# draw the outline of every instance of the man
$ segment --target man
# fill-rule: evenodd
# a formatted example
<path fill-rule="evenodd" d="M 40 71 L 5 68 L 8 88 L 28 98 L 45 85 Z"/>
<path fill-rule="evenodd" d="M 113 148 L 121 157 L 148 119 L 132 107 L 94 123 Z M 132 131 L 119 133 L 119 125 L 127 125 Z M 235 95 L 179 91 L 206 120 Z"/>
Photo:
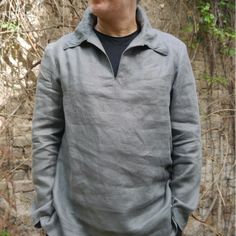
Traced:
<path fill-rule="evenodd" d="M 48 45 L 43 57 L 38 81 L 32 127 L 32 156 L 33 160 L 32 169 L 36 195 L 32 209 L 32 217 L 34 225 L 43 227 L 49 236 L 143 236 L 180 235 L 186 224 L 190 213 L 197 207 L 200 181 L 201 159 L 200 124 L 195 82 L 186 48 L 183 42 L 168 34 L 152 28 L 144 11 L 134 0 L 91 0 L 82 20 L 74 32 L 64 36 L 57 41 Z"/>

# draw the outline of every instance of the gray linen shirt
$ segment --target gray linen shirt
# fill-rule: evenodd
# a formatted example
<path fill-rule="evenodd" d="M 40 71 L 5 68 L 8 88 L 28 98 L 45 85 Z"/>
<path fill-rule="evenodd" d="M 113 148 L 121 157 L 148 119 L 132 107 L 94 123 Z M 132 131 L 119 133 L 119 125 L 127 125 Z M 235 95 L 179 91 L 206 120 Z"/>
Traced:
<path fill-rule="evenodd" d="M 93 30 L 96 18 L 88 7 L 82 20 L 75 31 L 48 45 L 43 56 L 37 85 L 32 126 L 32 173 L 36 194 L 32 206 L 32 220 L 35 225 L 39 220 L 49 236 L 146 236 L 176 235 L 177 225 L 183 231 L 190 213 L 196 208 L 198 203 L 201 168 L 201 158 L 200 123 L 195 81 L 185 44 L 171 35 L 152 28 L 143 9 L 137 6 L 137 20 L 141 29 L 139 35 L 131 42 L 122 55 L 117 76 L 114 77 L 111 65 L 102 45 Z"/>

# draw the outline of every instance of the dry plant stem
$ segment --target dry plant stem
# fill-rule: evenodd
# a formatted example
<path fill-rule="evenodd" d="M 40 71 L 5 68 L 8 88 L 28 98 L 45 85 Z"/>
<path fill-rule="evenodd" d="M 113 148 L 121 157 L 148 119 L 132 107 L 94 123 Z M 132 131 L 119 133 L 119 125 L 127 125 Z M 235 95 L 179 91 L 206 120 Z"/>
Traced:
<path fill-rule="evenodd" d="M 230 216 L 229 224 L 227 228 L 227 232 L 226 236 L 232 236 L 232 232 L 233 224 L 235 224 L 235 216 L 233 211 Z"/>
<path fill-rule="evenodd" d="M 195 220 L 199 222 L 207 228 L 211 230 L 212 233 L 213 231 L 214 235 L 219 236 L 224 236 L 222 234 L 218 232 L 216 228 L 206 223 L 204 223 L 206 222 L 200 219 L 194 215 L 192 213 L 192 216 Z M 216 198 L 217 200 L 217 197 Z M 215 202 L 214 203 L 215 205 Z"/>
<path fill-rule="evenodd" d="M 22 33 L 25 34 L 23 33 L 38 32 L 45 31 L 53 29 L 57 29 L 61 27 L 65 27 L 69 28 L 72 26 L 63 24 L 57 24 L 59 25 L 55 25 L 40 29 L 26 30 L 27 31 L 23 30 L 20 32 Z"/>
<path fill-rule="evenodd" d="M 24 165 L 24 164 L 28 162 L 28 160 L 25 160 L 25 161 L 18 165 L 13 169 L 8 171 L 5 175 L 0 176 L 0 181 L 6 179 L 7 179 L 16 171 L 14 170 L 20 169 L 20 167 Z"/>
<path fill-rule="evenodd" d="M 198 52 L 200 43 L 198 43 L 194 51 L 193 55 L 190 60 L 191 62 L 192 63 L 193 63 L 195 59 Z"/>
<path fill-rule="evenodd" d="M 71 0 L 69 0 L 70 5 L 69 5 L 74 11 L 79 18 L 80 15 L 77 10 L 73 5 L 73 1 Z"/>
<path fill-rule="evenodd" d="M 220 181 L 221 175 L 225 167 L 226 162 L 228 154 L 229 146 L 227 141 L 227 145 L 226 154 L 224 155 L 224 159 L 222 167 L 220 171 L 216 177 L 215 178 L 215 179 L 210 185 L 208 189 L 209 190 L 207 190 L 202 194 L 200 198 L 201 200 L 204 199 L 204 198 L 208 193 L 211 189 L 212 186 L 216 184 Z M 228 140 L 227 135 L 225 135 L 226 140 Z"/>
<path fill-rule="evenodd" d="M 207 129 L 207 130 L 202 132 L 201 136 L 204 136 L 208 133 L 214 131 L 219 131 L 219 128 L 210 128 L 212 129 Z"/>
<path fill-rule="evenodd" d="M 204 222 L 205 223 L 211 213 L 211 212 L 215 205 L 218 198 L 218 195 L 216 195 L 213 200 L 212 203 L 209 208 L 207 212 L 203 218 L 202 222 Z"/>
<path fill-rule="evenodd" d="M 3 131 L 7 128 L 8 128 L 8 126 L 11 120 L 11 116 L 15 114 L 19 109 L 22 105 L 23 103 L 24 102 L 20 103 L 10 115 L 8 119 L 4 122 L 3 127 L 4 128 L 0 129 L 0 134 L 4 132 Z"/>
<path fill-rule="evenodd" d="M 218 110 L 211 113 L 206 116 L 206 118 L 207 118 L 215 114 L 228 111 L 233 112 L 231 111 L 236 112 L 236 109 L 220 109 L 222 110 Z"/>
<path fill-rule="evenodd" d="M 41 56 L 35 46 L 35 43 L 33 43 L 33 39 L 31 31 L 30 33 L 26 33 L 28 39 L 30 44 L 34 50 L 35 52 L 38 57 L 42 57 Z M 24 29 L 25 31 L 26 29 L 26 28 L 23 23 L 22 26 Z"/>

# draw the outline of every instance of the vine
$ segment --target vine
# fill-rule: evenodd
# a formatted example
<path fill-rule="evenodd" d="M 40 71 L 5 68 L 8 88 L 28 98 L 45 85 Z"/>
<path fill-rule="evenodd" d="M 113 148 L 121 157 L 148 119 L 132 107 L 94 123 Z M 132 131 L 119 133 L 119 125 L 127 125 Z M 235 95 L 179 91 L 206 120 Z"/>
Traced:
<path fill-rule="evenodd" d="M 207 51 L 208 58 L 209 72 L 204 74 L 201 79 L 205 80 L 210 88 L 214 85 L 219 85 L 229 89 L 231 94 L 233 93 L 234 87 L 232 83 L 226 74 L 222 75 L 218 75 L 216 71 L 216 64 L 219 59 L 217 56 L 221 55 L 222 67 L 226 67 L 226 64 L 235 56 L 236 52 L 234 43 L 236 38 L 236 34 L 234 26 L 235 10 L 235 2 L 231 0 L 216 0 L 212 1 L 208 0 L 196 0 L 193 2 L 188 1 L 190 10 L 192 6 L 193 11 L 188 16 L 188 22 L 184 25 L 183 29 L 183 33 L 185 33 L 186 40 L 190 49 L 194 50 L 194 57 L 196 54 L 200 44 L 203 48 L 203 49 Z M 189 35 L 192 38 L 189 41 Z"/>
<path fill-rule="evenodd" d="M 201 106 L 201 120 L 203 127 L 207 127 L 202 134 L 204 159 L 204 178 L 198 214 L 199 218 L 194 218 L 201 222 L 202 227 L 206 228 L 210 231 L 215 232 L 215 235 L 231 235 L 235 228 L 233 219 L 235 212 L 231 213 L 227 212 L 228 206 L 235 208 L 235 195 L 230 193 L 230 181 L 236 177 L 233 168 L 228 171 L 229 167 L 234 165 L 235 161 L 235 96 L 234 60 L 235 54 L 235 43 L 236 35 L 234 26 L 235 12 L 235 2 L 231 0 L 193 0 L 195 1 L 188 0 L 184 6 L 186 10 L 187 22 L 182 26 L 181 35 L 191 52 L 191 61 L 196 63 L 197 72 L 200 67 L 200 73 L 195 73 L 199 83 L 199 97 L 203 106 Z M 211 176 L 213 184 L 209 185 L 207 179 Z M 208 208 L 207 214 L 202 210 Z M 202 64 L 202 54 L 204 59 Z M 218 173 L 218 178 L 214 173 Z"/>
<path fill-rule="evenodd" d="M 8 232 L 4 230 L 2 231 L 0 231 L 0 236 L 10 236 L 9 232 Z"/>
<path fill-rule="evenodd" d="M 235 31 L 232 25 L 233 18 L 235 6 L 235 2 L 228 0 L 220 0 L 212 1 L 206 0 L 202 0 L 197 2 L 197 8 L 199 9 L 200 19 L 198 27 L 198 39 L 201 39 L 207 34 L 216 40 L 220 43 L 220 48 L 219 52 L 224 54 L 228 56 L 235 56 L 235 49 L 232 44 L 236 37 Z"/>
<path fill-rule="evenodd" d="M 188 1 L 189 5 L 189 8 L 194 8 L 190 15 L 188 15 L 188 22 L 183 28 L 183 33 L 191 34 L 192 38 L 188 46 L 193 49 L 197 48 L 197 45 L 212 42 L 214 43 L 214 45 L 218 44 L 218 52 L 223 55 L 231 57 L 235 56 L 235 51 L 234 42 L 236 38 L 236 33 L 234 28 L 235 6 L 235 2 L 231 0 L 217 0 L 213 1 L 207 0 L 196 0 L 193 2 Z"/>

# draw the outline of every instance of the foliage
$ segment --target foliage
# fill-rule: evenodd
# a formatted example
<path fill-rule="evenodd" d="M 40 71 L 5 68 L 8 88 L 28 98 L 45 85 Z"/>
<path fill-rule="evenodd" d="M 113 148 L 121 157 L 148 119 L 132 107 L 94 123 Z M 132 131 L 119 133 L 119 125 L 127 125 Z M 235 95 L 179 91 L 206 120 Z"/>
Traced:
<path fill-rule="evenodd" d="M 200 14 L 199 30 L 199 34 L 208 34 L 214 38 L 218 40 L 223 47 L 220 53 L 224 53 L 230 56 L 235 54 L 235 49 L 230 47 L 230 43 L 236 38 L 235 30 L 232 26 L 232 19 L 231 19 L 233 14 L 229 14 L 235 9 L 235 3 L 227 0 L 222 0 L 212 1 L 205 0 L 198 1 L 197 7 L 198 7 Z"/>
<path fill-rule="evenodd" d="M 18 30 L 19 29 L 19 25 L 15 22 L 10 22 L 0 21 L 0 29 L 14 32 Z"/>
<path fill-rule="evenodd" d="M 234 16 L 235 2 L 231 0 L 217 0 L 213 1 L 207 0 L 195 0 L 195 3 L 199 18 L 196 20 L 195 16 L 190 16 L 188 20 L 188 24 L 184 28 L 185 32 L 192 33 L 194 34 L 195 40 L 189 47 L 195 48 L 198 43 L 209 43 L 209 41 L 219 44 L 219 52 L 224 55 L 230 56 L 230 57 L 235 55 L 235 49 L 233 43 L 236 38 L 236 33 L 234 27 Z"/>
<path fill-rule="evenodd" d="M 231 0 L 217 0 L 213 1 L 207 0 L 196 0 L 192 1 L 188 0 L 188 6 L 190 10 L 187 14 L 187 23 L 183 27 L 182 32 L 187 43 L 189 48 L 193 50 L 195 56 L 198 49 L 199 45 L 207 52 L 206 55 L 208 58 L 209 74 L 204 74 L 204 76 L 200 78 L 206 81 L 210 88 L 213 85 L 219 85 L 232 90 L 233 85 L 231 80 L 229 76 L 225 74 L 218 75 L 218 71 L 216 64 L 221 60 L 222 67 L 225 67 L 228 62 L 234 57 L 236 52 L 234 43 L 236 38 L 236 34 L 234 26 L 235 10 L 235 2 Z"/>
<path fill-rule="evenodd" d="M 206 80 L 208 84 L 208 85 L 212 85 L 217 84 L 221 85 L 225 87 L 227 86 L 229 82 L 225 77 L 217 76 L 211 76 L 207 74 L 206 74 L 201 78 L 200 79 Z"/>
<path fill-rule="evenodd" d="M 1 231 L 0 232 L 0 236 L 10 236 L 10 233 L 5 230 Z"/>

